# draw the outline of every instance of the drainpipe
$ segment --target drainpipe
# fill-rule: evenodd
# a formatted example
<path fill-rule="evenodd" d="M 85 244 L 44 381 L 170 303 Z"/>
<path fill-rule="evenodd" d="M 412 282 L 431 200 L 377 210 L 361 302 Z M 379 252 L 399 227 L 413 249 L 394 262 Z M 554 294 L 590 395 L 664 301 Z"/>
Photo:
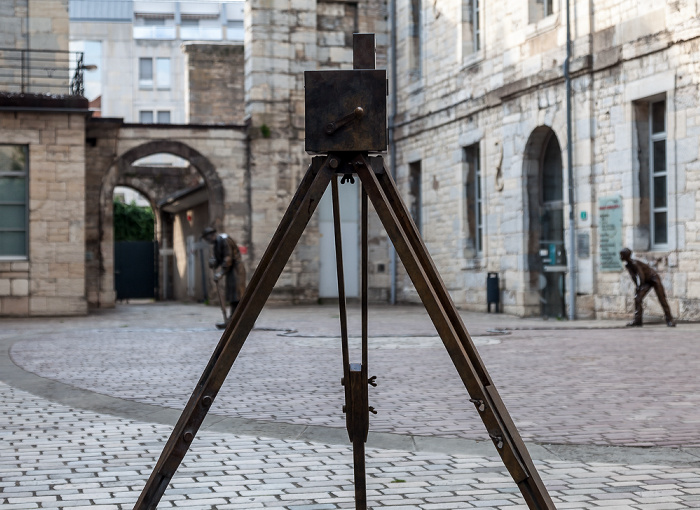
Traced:
<path fill-rule="evenodd" d="M 391 33 L 390 37 L 391 57 L 391 111 L 389 119 L 389 139 L 390 161 L 390 172 L 393 179 L 396 180 L 396 155 L 395 132 L 395 120 L 397 113 L 397 61 L 396 50 L 397 46 L 396 35 L 397 31 L 396 18 L 397 7 L 396 0 L 391 0 L 390 6 L 391 24 Z M 397 277 L 396 250 L 391 242 L 390 255 L 390 274 L 391 278 L 390 293 L 390 302 L 392 305 L 396 304 Z"/>
<path fill-rule="evenodd" d="M 569 234 L 570 238 L 569 245 L 570 249 L 568 258 L 569 262 L 569 311 L 568 316 L 569 320 L 575 320 L 576 290 L 576 278 L 575 274 L 576 262 L 575 239 L 575 208 L 574 185 L 573 156 L 572 113 L 571 99 L 572 95 L 572 87 L 570 73 L 570 65 L 572 53 L 572 48 L 570 18 L 570 0 L 566 0 L 566 27 L 567 31 L 566 58 L 564 69 L 566 89 L 567 140 L 568 138 L 567 151 L 568 181 L 569 215 Z"/>

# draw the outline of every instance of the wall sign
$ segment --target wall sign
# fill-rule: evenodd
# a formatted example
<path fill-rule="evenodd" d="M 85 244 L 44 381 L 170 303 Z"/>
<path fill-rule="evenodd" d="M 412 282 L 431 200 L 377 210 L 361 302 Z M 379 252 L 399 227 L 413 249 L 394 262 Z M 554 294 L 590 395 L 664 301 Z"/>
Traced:
<path fill-rule="evenodd" d="M 600 251 L 600 270 L 605 272 L 620 271 L 622 268 L 622 264 L 619 258 L 619 253 L 622 248 L 622 200 L 620 196 L 602 197 L 599 200 L 599 229 Z"/>

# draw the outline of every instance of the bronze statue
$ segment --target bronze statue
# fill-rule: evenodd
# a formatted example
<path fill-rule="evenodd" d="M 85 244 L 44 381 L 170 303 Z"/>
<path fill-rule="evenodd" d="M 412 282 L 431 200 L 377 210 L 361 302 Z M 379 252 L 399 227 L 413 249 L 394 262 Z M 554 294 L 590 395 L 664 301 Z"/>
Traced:
<path fill-rule="evenodd" d="M 213 256 L 209 261 L 209 267 L 215 270 L 214 279 L 218 292 L 218 281 L 225 276 L 225 302 L 230 305 L 230 315 L 226 316 L 223 299 L 221 304 L 225 321 L 224 326 L 229 322 L 245 290 L 246 274 L 240 251 L 234 239 L 224 233 L 217 235 L 216 229 L 208 226 L 203 232 L 202 237 L 213 246 Z"/>
<path fill-rule="evenodd" d="M 624 262 L 627 270 L 635 285 L 635 314 L 633 320 L 626 325 L 629 327 L 641 327 L 643 324 L 643 308 L 642 303 L 644 298 L 653 287 L 665 314 L 666 323 L 668 327 L 675 327 L 675 323 L 671 314 L 661 279 L 656 271 L 648 265 L 640 261 L 631 258 L 632 251 L 627 248 L 623 248 L 620 252 L 620 259 Z"/>

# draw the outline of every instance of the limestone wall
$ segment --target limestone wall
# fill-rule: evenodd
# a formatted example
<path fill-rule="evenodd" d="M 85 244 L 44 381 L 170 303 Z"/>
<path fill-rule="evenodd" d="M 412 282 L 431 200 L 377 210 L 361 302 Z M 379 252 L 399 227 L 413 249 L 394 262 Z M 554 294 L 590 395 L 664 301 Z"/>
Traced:
<path fill-rule="evenodd" d="M 85 154 L 84 143 L 85 115 L 80 113 L 32 112 L 1 112 L 0 117 L 0 141 L 9 144 L 27 144 L 29 152 L 29 257 L 13 260 L 0 260 L 0 315 L 16 316 L 61 315 L 85 314 L 88 310 L 85 295 Z"/>
<path fill-rule="evenodd" d="M 310 156 L 304 152 L 304 95 L 303 72 L 307 70 L 352 68 L 352 32 L 371 32 L 377 34 L 378 52 L 377 67 L 386 68 L 387 41 L 386 3 L 374 0 L 355 2 L 341 1 L 337 2 L 277 0 L 270 1 L 252 0 L 245 5 L 245 36 L 246 114 L 250 120 L 251 173 L 253 214 L 253 267 L 264 253 L 258 247 L 267 245 L 280 219 L 310 162 Z M 316 216 L 307 229 L 275 289 L 275 297 L 295 301 L 313 301 L 318 296 L 319 266 L 320 257 L 334 254 L 320 254 L 318 224 Z M 373 260 L 370 285 L 373 298 L 386 299 L 388 292 L 388 254 L 386 239 L 373 218 L 372 246 Z"/>
<path fill-rule="evenodd" d="M 186 119 L 188 123 L 199 124 L 242 124 L 244 120 L 244 66 L 243 45 L 186 44 L 184 48 L 186 62 L 187 88 L 186 93 L 189 97 L 186 103 L 187 114 Z"/>

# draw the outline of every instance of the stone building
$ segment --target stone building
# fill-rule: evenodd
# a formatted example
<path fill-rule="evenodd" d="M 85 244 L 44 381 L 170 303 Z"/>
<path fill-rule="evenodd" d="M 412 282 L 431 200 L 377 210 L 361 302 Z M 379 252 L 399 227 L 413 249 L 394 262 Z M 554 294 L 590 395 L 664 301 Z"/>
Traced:
<path fill-rule="evenodd" d="M 3 62 L 22 62 L 21 66 L 4 66 L 16 72 L 2 73 L 0 84 L 0 315 L 57 315 L 86 313 L 84 248 L 85 216 L 85 124 L 88 104 L 85 98 L 67 95 L 70 76 L 68 46 L 68 1 L 10 0 L 0 5 L 0 36 Z"/>
<path fill-rule="evenodd" d="M 569 268 L 574 263 L 576 317 L 621 317 L 633 310 L 633 288 L 616 255 L 623 245 L 634 249 L 636 256 L 655 265 L 662 275 L 673 313 L 684 320 L 700 317 L 698 174 L 698 106 L 700 21 L 697 1 L 668 2 L 611 0 L 571 0 L 572 57 L 569 65 L 572 89 L 572 139 L 567 134 L 566 84 L 563 66 L 567 57 L 566 2 L 535 0 L 520 2 L 470 0 L 396 1 L 397 114 L 393 120 L 398 180 L 413 206 L 427 244 L 458 306 L 485 311 L 487 272 L 500 276 L 500 296 L 504 311 L 521 315 L 567 316 L 571 290 Z M 398 298 L 412 301 L 416 297 L 407 279 L 399 274 Z M 569 225 L 569 184 L 573 185 L 574 246 Z M 654 297 L 646 299 L 652 314 L 662 314 Z M 567 150 L 571 150 L 573 183 L 568 178 Z"/>

